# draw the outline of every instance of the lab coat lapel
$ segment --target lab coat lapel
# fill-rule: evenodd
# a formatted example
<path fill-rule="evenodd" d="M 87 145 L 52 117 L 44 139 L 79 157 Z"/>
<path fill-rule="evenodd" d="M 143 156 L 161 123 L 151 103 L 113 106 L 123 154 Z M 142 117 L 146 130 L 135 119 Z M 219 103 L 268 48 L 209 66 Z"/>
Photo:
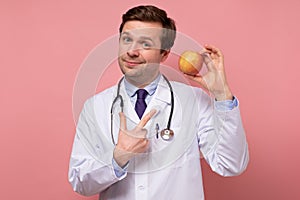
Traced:
<path fill-rule="evenodd" d="M 171 100 L 170 89 L 166 82 L 164 78 L 162 77 L 159 82 L 158 85 L 157 89 L 154 95 L 146 109 L 143 116 L 151 111 L 151 109 L 156 109 L 159 113 L 161 115 L 166 115 L 166 109 L 168 105 L 171 105 Z M 125 90 L 124 81 L 121 85 L 120 91 L 123 97 L 124 103 L 124 112 L 126 116 L 127 120 L 127 125 L 129 125 L 127 128 L 130 128 L 130 123 L 131 125 L 132 123 L 133 129 L 140 121 L 140 120 L 134 108 L 134 107 L 130 101 L 130 97 L 128 95 Z"/>
<path fill-rule="evenodd" d="M 160 116 L 161 115 L 166 113 L 166 109 L 168 105 L 171 105 L 171 100 L 170 89 L 167 84 L 164 78 L 162 77 L 159 82 L 155 93 L 148 106 L 144 114 L 146 114 L 152 110 L 150 109 L 156 109 L 160 112 Z"/>
<path fill-rule="evenodd" d="M 132 123 L 136 125 L 138 124 L 140 120 L 130 100 L 130 98 L 126 92 L 124 84 L 124 80 L 123 83 L 121 85 L 120 91 L 121 91 L 124 102 L 124 112 L 126 116 L 127 120 L 127 125 L 129 125 L 127 128 L 131 128 L 130 127 L 131 122 Z"/>

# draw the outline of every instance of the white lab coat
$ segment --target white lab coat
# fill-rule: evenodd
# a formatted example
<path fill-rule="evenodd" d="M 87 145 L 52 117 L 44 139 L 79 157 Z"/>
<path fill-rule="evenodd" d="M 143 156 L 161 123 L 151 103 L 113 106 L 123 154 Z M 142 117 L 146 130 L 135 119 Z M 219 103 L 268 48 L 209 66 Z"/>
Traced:
<path fill-rule="evenodd" d="M 240 116 L 239 106 L 230 111 L 217 111 L 214 107 L 212 98 L 199 88 L 195 88 L 178 82 L 171 82 L 175 96 L 173 117 L 171 127 L 175 134 L 172 141 L 163 141 L 160 137 L 156 138 L 155 129 L 157 123 L 160 130 L 166 128 L 171 106 L 170 90 L 165 80 L 161 78 L 158 87 L 145 112 L 147 114 L 153 107 L 159 112 L 144 126 L 148 131 L 150 146 L 146 153 L 137 155 L 134 159 L 130 160 L 127 171 L 122 177 L 118 178 L 115 174 L 112 164 L 114 146 L 111 137 L 111 130 L 110 109 L 117 92 L 116 85 L 98 94 L 86 101 L 78 122 L 69 167 L 69 180 L 75 191 L 83 195 L 92 195 L 101 193 L 99 199 L 119 200 L 123 199 L 130 200 L 150 200 L 154 199 L 175 200 L 187 199 L 192 200 L 204 200 L 199 148 L 213 171 L 223 176 L 232 176 L 237 175 L 244 171 L 248 163 L 249 157 L 246 139 Z M 124 112 L 127 118 L 128 129 L 132 128 L 140 121 L 122 83 L 120 92 L 124 100 Z M 118 112 L 119 103 L 116 103 L 114 111 L 113 130 L 115 142 L 117 142 L 119 121 Z"/>

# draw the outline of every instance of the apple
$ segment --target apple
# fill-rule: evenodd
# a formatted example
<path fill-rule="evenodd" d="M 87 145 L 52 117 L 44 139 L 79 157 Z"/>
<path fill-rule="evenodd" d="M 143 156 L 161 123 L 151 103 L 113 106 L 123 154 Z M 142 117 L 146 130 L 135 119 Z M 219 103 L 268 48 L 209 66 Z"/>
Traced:
<path fill-rule="evenodd" d="M 179 59 L 179 70 L 186 74 L 190 75 L 194 75 L 198 74 L 202 67 L 203 63 L 203 58 L 198 52 L 192 51 L 186 51 L 182 53 Z"/>

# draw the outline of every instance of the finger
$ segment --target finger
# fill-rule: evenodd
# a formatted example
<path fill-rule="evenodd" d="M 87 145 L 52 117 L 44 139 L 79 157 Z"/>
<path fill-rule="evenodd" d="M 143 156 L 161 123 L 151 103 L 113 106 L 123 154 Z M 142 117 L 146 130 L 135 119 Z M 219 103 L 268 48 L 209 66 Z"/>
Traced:
<path fill-rule="evenodd" d="M 120 121 L 120 129 L 125 131 L 126 129 L 127 131 L 126 117 L 124 113 L 122 112 L 119 113 Z"/>
<path fill-rule="evenodd" d="M 145 139 L 146 140 L 147 133 L 148 133 L 147 129 L 141 129 L 137 131 L 134 135 L 134 137 L 141 139 Z"/>
<path fill-rule="evenodd" d="M 216 53 L 217 52 L 217 48 L 216 47 L 212 45 L 207 44 L 204 46 L 206 50 L 211 52 Z"/>
<path fill-rule="evenodd" d="M 183 75 L 187 78 L 191 80 L 195 80 L 196 77 L 201 77 L 201 75 L 199 74 L 192 75 L 184 73 Z"/>
<path fill-rule="evenodd" d="M 147 140 L 140 140 L 139 147 L 136 153 L 144 153 L 149 147 L 149 141 Z"/>
<path fill-rule="evenodd" d="M 207 50 L 209 49 L 203 48 L 198 52 L 198 53 L 202 55 L 204 54 L 208 54 L 212 51 Z"/>
<path fill-rule="evenodd" d="M 209 71 L 213 71 L 215 68 L 214 63 L 210 55 L 211 54 L 206 53 L 204 54 L 202 54 L 203 59 L 205 64 L 207 67 Z"/>
<path fill-rule="evenodd" d="M 207 89 L 208 87 L 206 83 L 206 82 L 202 76 L 198 74 L 196 75 L 192 75 L 184 74 L 184 76 L 185 76 L 191 80 L 192 80 L 198 83 L 203 87 Z"/>
<path fill-rule="evenodd" d="M 222 51 L 218 48 L 212 45 L 205 45 L 205 49 L 208 51 L 212 51 L 211 52 L 216 54 L 217 55 L 221 57 L 223 57 Z"/>
<path fill-rule="evenodd" d="M 212 63 L 216 66 L 211 66 L 213 67 L 217 70 L 220 71 L 218 70 L 223 70 L 224 66 L 224 57 L 222 51 L 216 47 L 212 45 L 206 45 L 207 49 L 212 52 L 210 55 L 212 60 L 218 62 L 214 62 Z"/>
<path fill-rule="evenodd" d="M 157 110 L 153 109 L 143 117 L 137 126 L 137 127 L 142 128 L 146 125 L 149 120 L 153 117 L 156 112 L 156 111 Z"/>
<path fill-rule="evenodd" d="M 211 57 L 213 54 L 214 53 L 210 50 L 206 49 L 202 49 L 199 53 L 203 58 L 204 59 L 211 59 Z"/>

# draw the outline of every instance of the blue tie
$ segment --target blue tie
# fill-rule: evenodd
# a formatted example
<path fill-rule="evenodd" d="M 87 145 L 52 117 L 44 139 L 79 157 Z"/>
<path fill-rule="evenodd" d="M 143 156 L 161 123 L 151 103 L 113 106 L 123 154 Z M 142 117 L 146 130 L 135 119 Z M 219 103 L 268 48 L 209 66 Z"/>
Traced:
<path fill-rule="evenodd" d="M 145 99 L 148 94 L 148 92 L 144 89 L 140 89 L 136 91 L 137 95 L 137 100 L 135 105 L 135 109 L 140 119 L 141 119 L 142 116 L 147 106 L 145 100 Z"/>

